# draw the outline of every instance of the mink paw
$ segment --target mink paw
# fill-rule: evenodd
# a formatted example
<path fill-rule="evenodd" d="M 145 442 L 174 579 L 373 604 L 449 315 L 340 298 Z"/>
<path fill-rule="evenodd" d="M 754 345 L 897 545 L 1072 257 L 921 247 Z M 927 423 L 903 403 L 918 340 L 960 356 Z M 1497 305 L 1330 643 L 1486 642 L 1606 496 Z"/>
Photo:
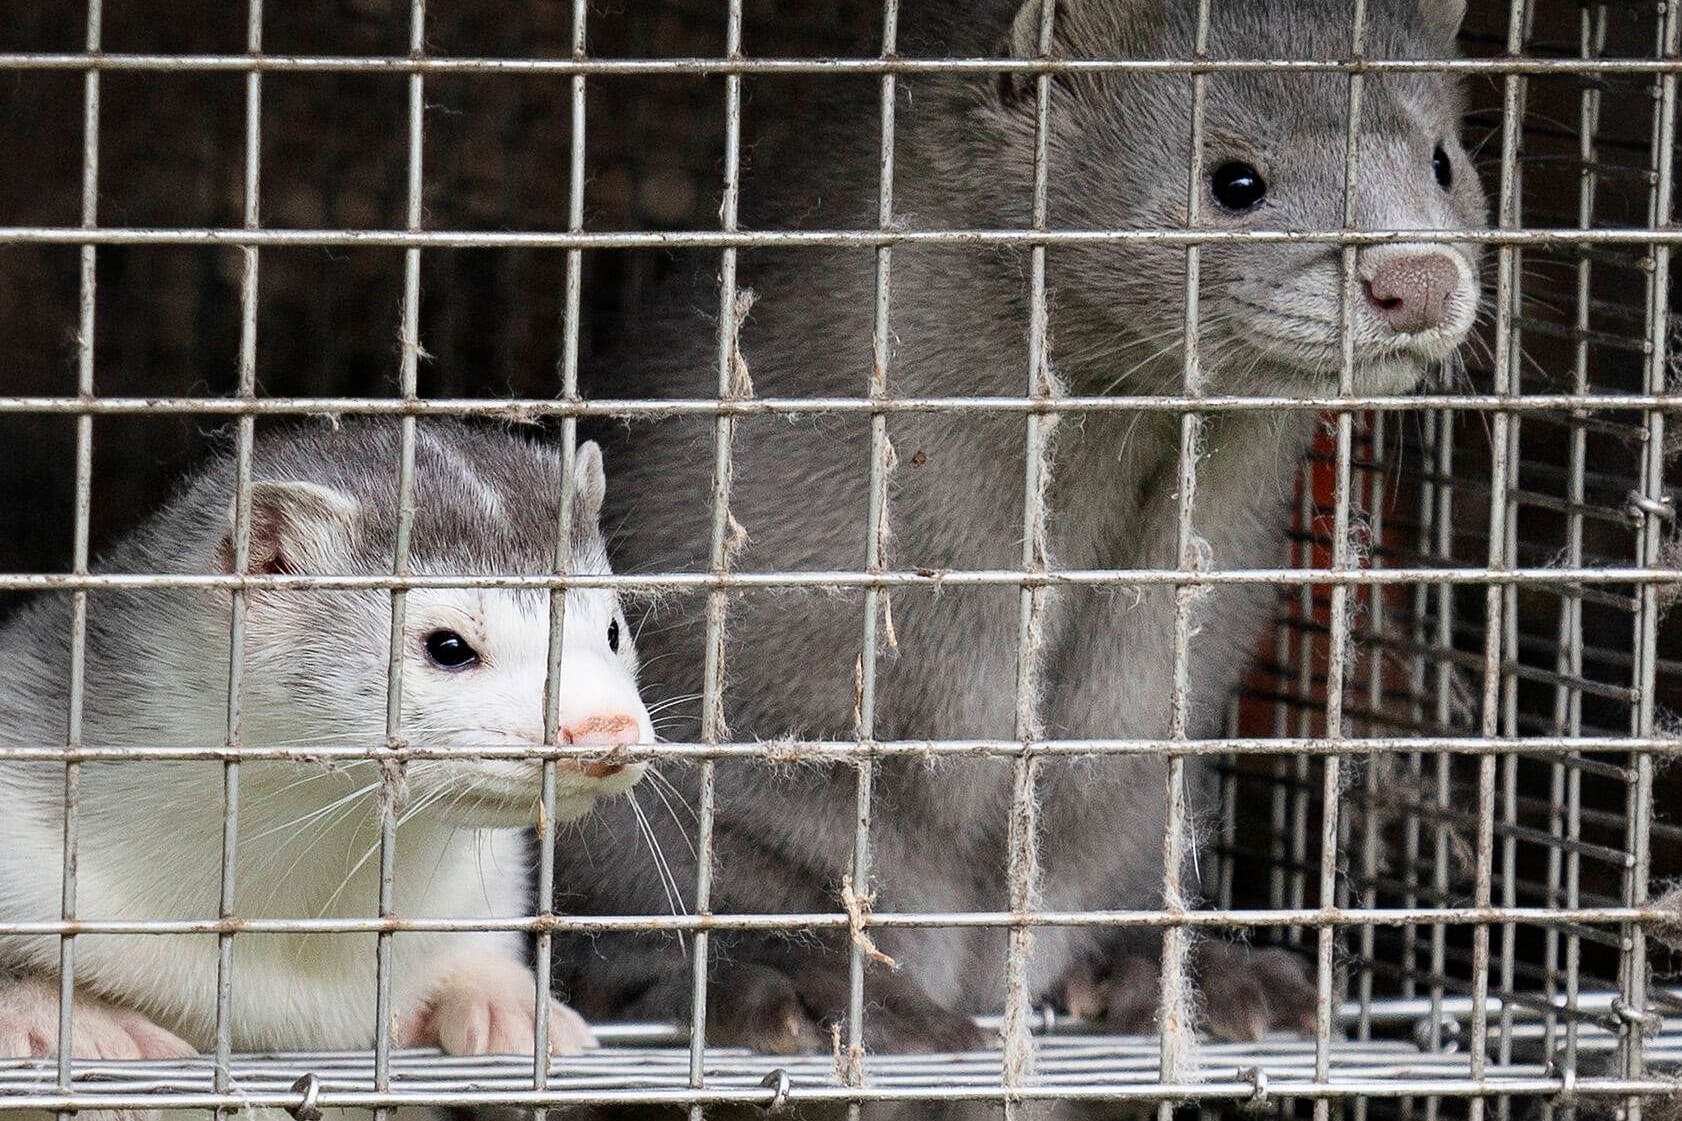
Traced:
<path fill-rule="evenodd" d="M 1203 1020 L 1209 1033 L 1218 1040 L 1257 1041 L 1273 1030 L 1307 1034 L 1314 1032 L 1317 991 L 1300 956 L 1279 948 L 1254 949 L 1229 942 L 1205 942 L 1194 954 L 1195 983 L 1198 987 Z"/>
<path fill-rule="evenodd" d="M 117 1006 L 83 993 L 77 993 L 72 1011 L 72 1056 L 84 1059 L 116 1060 L 184 1058 L 198 1053 L 195 1048 L 138 1012 Z M 0 981 L 0 1058 L 45 1058 L 59 1054 L 59 984 L 28 976 Z"/>
<path fill-rule="evenodd" d="M 810 963 L 798 963 L 790 973 L 762 963 L 737 963 L 726 968 L 710 984 L 709 1038 L 778 1055 L 826 1051 L 835 1046 L 837 1029 L 844 1046 L 849 987 L 844 958 L 828 956 Z M 974 1050 L 988 1046 L 989 1038 L 970 1018 L 936 1004 L 914 981 L 899 975 L 873 972 L 865 980 L 864 1043 L 870 1051 L 923 1053 Z"/>
<path fill-rule="evenodd" d="M 398 1039 L 402 1046 L 438 1046 L 447 1053 L 462 1055 L 494 1054 L 533 1055 L 536 1045 L 535 978 L 532 972 L 505 958 L 481 958 L 455 966 L 399 1028 Z M 549 1002 L 549 1053 L 570 1056 L 599 1046 L 585 1021 L 572 1009 L 552 998 Z"/>
<path fill-rule="evenodd" d="M 1202 1028 L 1214 1039 L 1229 1041 L 1257 1041 L 1271 1031 L 1310 1033 L 1314 1030 L 1316 993 L 1299 956 L 1277 948 L 1254 949 L 1225 942 L 1201 942 L 1192 950 L 1192 968 Z M 1155 956 L 1128 953 L 1109 961 L 1077 966 L 1061 982 L 1054 996 L 1065 1012 L 1127 1034 L 1147 1034 L 1156 1032 L 1161 964 Z"/>

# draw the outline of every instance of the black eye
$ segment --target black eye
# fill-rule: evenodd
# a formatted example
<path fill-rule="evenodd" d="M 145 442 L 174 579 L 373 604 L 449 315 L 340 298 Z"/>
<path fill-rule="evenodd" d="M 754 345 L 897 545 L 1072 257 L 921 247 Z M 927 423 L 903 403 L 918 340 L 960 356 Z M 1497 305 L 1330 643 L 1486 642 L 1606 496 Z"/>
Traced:
<path fill-rule="evenodd" d="M 1432 158 L 1432 165 L 1435 178 L 1440 187 L 1447 191 L 1452 187 L 1454 175 L 1452 162 L 1441 144 L 1435 147 Z"/>
<path fill-rule="evenodd" d="M 1217 202 L 1226 210 L 1236 212 L 1246 211 L 1260 204 L 1266 198 L 1267 186 L 1260 173 L 1254 166 L 1244 162 L 1234 161 L 1220 164 L 1213 172 L 1210 179 L 1211 189 Z"/>
<path fill-rule="evenodd" d="M 438 667 L 451 670 L 463 668 L 479 661 L 478 653 L 456 632 L 445 630 L 438 630 L 427 635 L 424 641 L 424 647 L 429 660 Z"/>
<path fill-rule="evenodd" d="M 618 619 L 613 619 L 609 624 L 607 631 L 607 638 L 610 648 L 613 652 L 617 653 L 619 649 L 620 635 L 620 629 Z"/>

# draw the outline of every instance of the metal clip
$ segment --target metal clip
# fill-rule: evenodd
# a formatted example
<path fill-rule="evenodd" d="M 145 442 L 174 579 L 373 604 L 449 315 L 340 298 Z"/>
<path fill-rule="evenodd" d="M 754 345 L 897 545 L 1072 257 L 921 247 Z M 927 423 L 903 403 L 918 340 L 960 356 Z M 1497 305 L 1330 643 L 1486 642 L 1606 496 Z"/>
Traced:
<path fill-rule="evenodd" d="M 1448 1054 L 1459 1052 L 1463 1034 L 1463 1027 L 1458 1019 L 1450 1015 L 1444 1014 L 1435 1026 L 1438 1030 L 1440 1042 L 1434 1049 L 1432 1044 L 1433 1024 L 1429 1017 L 1422 1018 L 1415 1023 L 1413 1031 L 1414 1040 L 1420 1051 Z"/>
<path fill-rule="evenodd" d="M 1643 1011 L 1636 1009 L 1620 996 L 1610 1001 L 1610 1013 L 1618 1025 L 1631 1027 L 1644 1036 L 1655 1034 L 1663 1028 L 1663 1020 L 1661 1015 L 1651 1010 Z"/>
<path fill-rule="evenodd" d="M 1633 490 L 1626 496 L 1632 517 L 1639 521 L 1643 515 L 1650 515 L 1666 522 L 1673 522 L 1676 516 L 1675 505 L 1671 496 L 1667 494 L 1655 498 Z"/>
<path fill-rule="evenodd" d="M 770 1102 L 762 1108 L 768 1113 L 775 1114 L 781 1112 L 786 1106 L 791 1086 L 790 1076 L 785 1068 L 779 1067 L 768 1073 L 759 1083 L 759 1087 L 775 1089 Z"/>
<path fill-rule="evenodd" d="M 323 1114 L 317 1104 L 321 1088 L 320 1080 L 315 1073 L 308 1073 L 294 1082 L 290 1088 L 294 1092 L 302 1093 L 302 1098 L 298 1104 L 288 1109 L 295 1121 L 321 1121 Z"/>
<path fill-rule="evenodd" d="M 1269 1101 L 1269 1086 L 1266 1071 L 1259 1066 L 1238 1068 L 1237 1075 L 1238 1081 L 1250 1083 L 1251 1091 L 1244 1104 L 1244 1108 L 1254 1110 L 1265 1109 Z"/>
<path fill-rule="evenodd" d="M 1553 1095 L 1553 1106 L 1558 1109 L 1570 1109 L 1575 1103 L 1577 1095 L 1577 1073 L 1574 1065 L 1563 1064 L 1563 1050 L 1549 1059 L 1546 1069 L 1548 1075 L 1559 1078 L 1561 1082 L 1560 1089 Z"/>

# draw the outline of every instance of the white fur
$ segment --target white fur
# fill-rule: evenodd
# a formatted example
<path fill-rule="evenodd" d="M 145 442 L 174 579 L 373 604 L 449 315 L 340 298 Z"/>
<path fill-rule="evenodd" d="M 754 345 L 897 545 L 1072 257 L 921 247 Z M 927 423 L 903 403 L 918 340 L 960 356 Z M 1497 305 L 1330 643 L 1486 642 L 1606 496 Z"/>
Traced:
<path fill-rule="evenodd" d="M 90 920 L 214 919 L 219 915 L 225 772 L 217 762 L 85 763 L 80 770 L 78 917 Z M 233 912 L 242 919 L 348 918 L 378 915 L 381 771 L 369 760 L 340 765 L 249 760 L 239 767 L 239 839 Z M 496 590 L 424 590 L 408 595 L 404 627 L 403 740 L 414 746 L 541 744 L 550 611 L 542 594 Z M 398 822 L 394 914 L 406 919 L 476 920 L 530 914 L 530 869 L 523 834 L 538 819 L 541 767 L 536 761 L 485 761 L 465 757 L 408 763 L 393 785 Z M 248 610 L 241 740 L 249 745 L 383 744 L 390 596 L 338 592 L 327 619 L 299 612 L 302 593 L 252 593 Z M 146 628 L 147 665 L 126 649 L 115 656 L 92 630 L 85 741 L 99 744 L 220 743 L 226 735 L 227 613 L 225 598 L 175 592 L 168 611 L 118 604 L 127 625 Z M 375 1034 L 376 940 L 374 934 L 241 934 L 234 936 L 233 1044 L 241 1049 L 368 1046 Z M 521 937 L 509 932 L 400 932 L 393 937 L 393 1006 L 398 1045 L 527 1048 L 539 982 L 522 962 Z M 218 942 L 214 935 L 86 935 L 74 941 L 79 1015 L 92 1030 L 110 1021 L 101 1005 L 136 1010 L 198 1049 L 215 1039 Z M 64 771 L 56 765 L 0 761 L 0 922 L 56 920 L 60 915 Z M 619 610 L 611 592 L 573 590 L 566 596 L 560 710 L 562 728 L 606 713 L 630 718 L 642 743 L 654 738 L 635 683 L 636 660 L 622 619 L 619 652 L 609 649 L 607 629 Z M 31 653 L 63 618 L 42 605 L 0 628 L 0 744 L 62 744 L 65 683 L 62 657 Z M 0 1056 L 29 1047 L 30 1033 L 56 1040 L 59 937 L 0 934 Z M 557 766 L 557 816 L 570 819 L 637 781 L 640 765 L 597 779 L 567 761 Z M 479 654 L 479 664 L 451 671 L 430 663 L 424 637 L 441 627 L 459 632 Z M 583 1021 L 557 1004 L 551 1038 L 558 1051 L 590 1045 Z M 584 551 L 587 568 L 606 571 L 598 548 Z M 331 533 L 314 544 L 339 548 Z"/>

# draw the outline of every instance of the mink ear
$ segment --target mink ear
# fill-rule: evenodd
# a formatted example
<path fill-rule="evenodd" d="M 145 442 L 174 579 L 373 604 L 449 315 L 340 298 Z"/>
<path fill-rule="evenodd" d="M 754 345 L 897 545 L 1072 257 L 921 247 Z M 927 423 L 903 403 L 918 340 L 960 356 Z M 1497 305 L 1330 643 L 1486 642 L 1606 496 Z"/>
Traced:
<path fill-rule="evenodd" d="M 1101 58 L 1134 57 L 1144 53 L 1163 23 L 1162 0 L 1053 0 L 1051 7 L 1052 26 L 1047 56 L 1054 58 Z M 1042 57 L 1042 21 L 1048 8 L 1044 0 L 1024 0 L 996 52 L 1013 60 L 1032 60 Z M 1007 105 L 1018 104 L 1034 87 L 1034 75 L 1017 72 L 1000 75 L 999 98 Z"/>
<path fill-rule="evenodd" d="M 1422 21 L 1430 32 L 1440 37 L 1445 45 L 1451 44 L 1458 33 L 1466 12 L 1466 0 L 1419 0 L 1419 13 Z"/>
<path fill-rule="evenodd" d="M 602 454 L 598 445 L 593 441 L 588 441 L 577 448 L 573 467 L 574 501 L 575 519 L 593 526 L 598 522 L 605 496 L 605 474 Z"/>
<path fill-rule="evenodd" d="M 319 571 L 344 557 L 359 510 L 357 503 L 339 490 L 309 482 L 289 480 L 285 481 L 253 481 L 250 492 L 249 574 L 274 575 Z M 230 504 L 227 529 L 216 550 L 217 565 L 224 573 L 235 574 L 235 521 L 237 504 Z"/>

